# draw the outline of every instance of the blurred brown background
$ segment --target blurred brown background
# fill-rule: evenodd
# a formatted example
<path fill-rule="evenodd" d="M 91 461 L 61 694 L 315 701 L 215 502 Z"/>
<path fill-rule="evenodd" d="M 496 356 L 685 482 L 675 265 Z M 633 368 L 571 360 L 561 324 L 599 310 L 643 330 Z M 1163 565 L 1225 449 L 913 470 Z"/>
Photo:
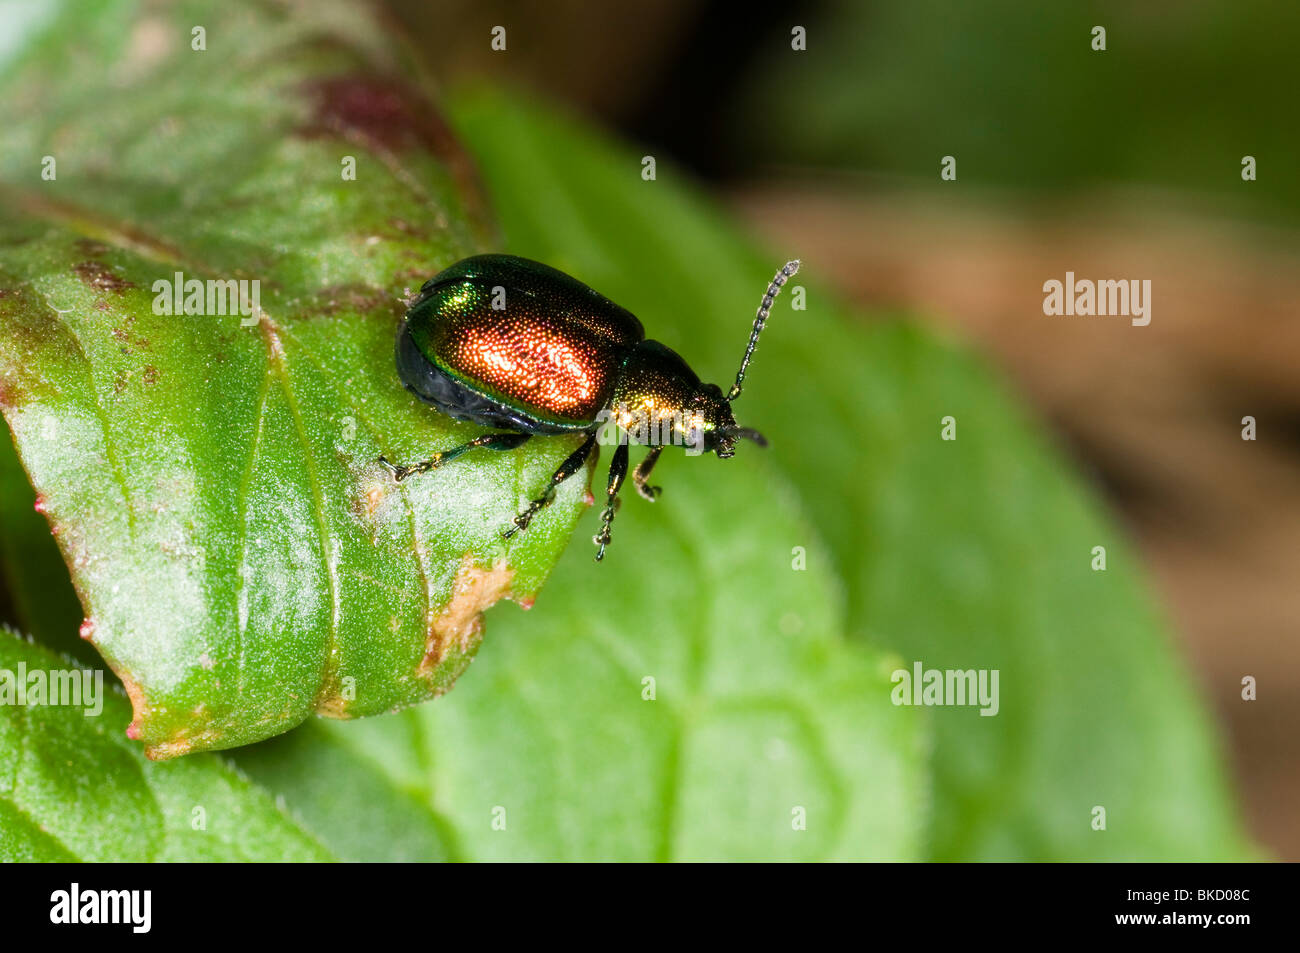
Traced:
<path fill-rule="evenodd" d="M 1029 0 L 998 0 L 980 5 L 937 2 L 752 4 L 738 17 L 734 5 L 676 0 L 634 5 L 438 3 L 390 2 L 439 82 L 453 84 L 484 76 L 537 92 L 685 167 L 775 249 L 797 249 L 807 264 L 865 310 L 903 310 L 966 337 L 1001 367 L 1131 529 L 1205 695 L 1216 710 L 1252 832 L 1278 858 L 1300 860 L 1300 646 L 1300 549 L 1300 229 L 1300 131 L 1293 98 L 1300 6 L 1293 3 L 1066 3 L 1047 10 Z M 1070 271 L 1081 277 L 1151 279 L 1152 324 L 1136 329 L 1123 318 L 1044 317 L 1042 283 Z M 808 52 L 784 57 L 795 24 L 807 28 Z M 1255 675 L 1264 707 L 1240 699 L 1244 675 Z M 957 182 L 938 179 L 943 155 L 957 156 Z M 507 26 L 507 52 L 490 50 L 490 30 Z M 1241 181 L 1243 155 L 1256 156 L 1259 180 Z M 1107 27 L 1107 50 L 1090 49 L 1094 25 Z M 1257 419 L 1258 440 L 1242 441 L 1242 417 Z"/>

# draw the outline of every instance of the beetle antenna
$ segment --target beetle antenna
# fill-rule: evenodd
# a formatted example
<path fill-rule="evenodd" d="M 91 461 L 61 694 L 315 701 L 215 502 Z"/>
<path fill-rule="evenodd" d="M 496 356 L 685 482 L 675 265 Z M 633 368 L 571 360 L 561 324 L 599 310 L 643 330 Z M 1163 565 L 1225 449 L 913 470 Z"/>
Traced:
<path fill-rule="evenodd" d="M 760 334 L 764 327 L 774 301 L 781 288 L 799 269 L 800 261 L 796 259 L 788 262 L 776 273 L 768 287 L 757 312 L 747 347 L 734 383 L 727 396 L 728 403 L 740 397 L 745 376 Z"/>

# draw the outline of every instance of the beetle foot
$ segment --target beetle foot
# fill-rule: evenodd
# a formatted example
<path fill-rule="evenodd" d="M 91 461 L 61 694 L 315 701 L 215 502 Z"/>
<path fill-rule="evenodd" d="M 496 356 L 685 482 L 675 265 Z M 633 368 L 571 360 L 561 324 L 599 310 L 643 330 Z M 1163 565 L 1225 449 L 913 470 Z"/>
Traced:
<path fill-rule="evenodd" d="M 437 454 L 432 459 L 409 465 L 400 465 L 389 462 L 385 457 L 381 456 L 378 461 L 383 466 L 392 474 L 394 481 L 399 483 L 411 476 L 437 469 L 443 464 L 444 454 Z"/>
<path fill-rule="evenodd" d="M 639 495 L 644 499 L 650 502 L 655 502 L 657 498 L 662 492 L 662 487 L 643 484 L 634 484 Z"/>
<path fill-rule="evenodd" d="M 526 530 L 534 517 L 550 500 L 536 501 L 526 510 L 516 516 L 513 520 L 513 525 L 502 533 L 503 538 L 510 538 L 519 532 Z"/>
<path fill-rule="evenodd" d="M 506 541 L 516 533 L 523 533 L 525 529 L 528 529 L 528 524 L 533 522 L 533 516 L 532 512 L 523 512 L 512 520 L 513 526 L 509 529 L 503 529 L 499 537 Z"/>
<path fill-rule="evenodd" d="M 607 546 L 612 542 L 612 520 L 619 503 L 618 497 L 613 499 L 606 507 L 602 513 L 602 524 L 600 532 L 593 537 L 593 543 L 599 548 L 595 558 L 598 563 L 603 560 Z"/>
<path fill-rule="evenodd" d="M 598 548 L 595 557 L 595 561 L 599 562 L 603 560 L 607 548 L 610 544 L 612 540 L 612 536 L 609 526 L 607 525 L 602 528 L 602 531 L 593 537 L 593 542 Z"/>
<path fill-rule="evenodd" d="M 388 461 L 385 457 L 381 455 L 377 462 L 390 472 L 393 478 L 394 482 L 401 482 L 414 471 L 412 467 L 394 464 Z"/>
<path fill-rule="evenodd" d="M 535 516 L 554 500 L 554 489 L 550 488 L 546 494 L 532 501 L 528 507 L 513 519 L 513 526 L 502 533 L 503 538 L 509 539 L 518 532 L 526 530 Z"/>

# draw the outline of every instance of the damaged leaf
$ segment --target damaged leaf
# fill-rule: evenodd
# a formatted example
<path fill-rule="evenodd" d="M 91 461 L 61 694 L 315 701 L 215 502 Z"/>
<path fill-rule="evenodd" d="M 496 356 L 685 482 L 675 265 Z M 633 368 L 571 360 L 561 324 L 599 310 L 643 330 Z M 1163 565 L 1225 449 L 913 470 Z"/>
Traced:
<path fill-rule="evenodd" d="M 65 3 L 1 78 L 0 225 L 0 407 L 85 610 L 81 630 L 121 677 L 135 710 L 129 729 L 155 759 L 248 743 L 286 730 L 314 713 L 347 718 L 401 708 L 445 692 L 470 662 L 483 635 L 480 613 L 503 597 L 530 605 L 584 507 L 583 479 L 570 481 L 528 531 L 505 543 L 498 534 L 578 441 L 539 440 L 511 453 L 484 452 L 397 486 L 376 459 L 420 459 L 481 432 L 441 416 L 402 390 L 392 352 L 406 298 L 435 272 L 484 245 L 471 169 L 431 100 L 411 83 L 364 7 L 319 3 L 308 18 L 271 4 L 145 6 L 109 1 L 90 11 Z M 190 28 L 205 23 L 207 50 L 191 50 Z M 114 79 L 113 109 L 102 102 L 105 71 Z"/>

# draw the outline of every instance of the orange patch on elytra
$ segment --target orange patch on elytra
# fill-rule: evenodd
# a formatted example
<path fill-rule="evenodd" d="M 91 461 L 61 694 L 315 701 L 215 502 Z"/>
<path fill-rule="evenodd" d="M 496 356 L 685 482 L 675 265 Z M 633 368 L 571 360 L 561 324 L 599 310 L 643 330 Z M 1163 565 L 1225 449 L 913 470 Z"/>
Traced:
<path fill-rule="evenodd" d="M 508 594 L 515 572 L 507 566 L 504 560 L 498 560 L 489 570 L 474 565 L 472 556 L 467 555 L 462 562 L 454 582 L 451 599 L 441 613 L 433 615 L 429 620 L 426 639 L 426 651 L 420 666 L 420 674 L 428 674 L 444 660 L 454 644 L 463 652 L 467 652 L 474 640 L 482 632 L 482 612 Z"/>

